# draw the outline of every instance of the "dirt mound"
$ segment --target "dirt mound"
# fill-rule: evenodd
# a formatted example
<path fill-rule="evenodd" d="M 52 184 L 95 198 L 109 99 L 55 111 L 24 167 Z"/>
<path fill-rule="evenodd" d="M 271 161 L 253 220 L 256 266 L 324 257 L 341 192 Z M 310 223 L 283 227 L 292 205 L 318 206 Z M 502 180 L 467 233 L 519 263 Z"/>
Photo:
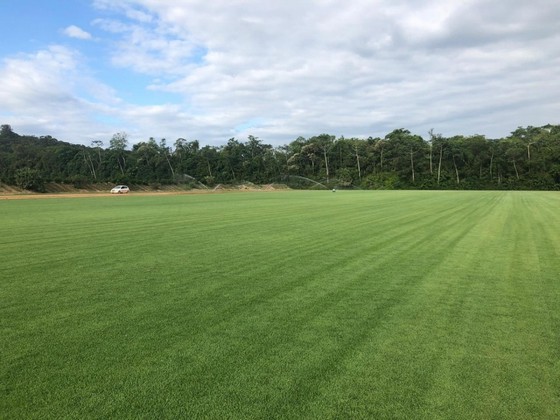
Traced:
<path fill-rule="evenodd" d="M 12 186 L 7 185 L 2 183 L 0 183 L 0 194 L 10 194 L 23 193 L 24 191 L 22 189 Z"/>
<path fill-rule="evenodd" d="M 283 184 L 268 184 L 262 186 L 262 190 L 269 191 L 282 190 L 286 190 L 290 188 L 287 185 Z"/>
<path fill-rule="evenodd" d="M 72 184 L 54 183 L 45 183 L 45 193 L 38 193 L 21 189 L 21 188 L 0 183 L 0 199 L 33 198 L 74 197 L 110 196 L 110 190 L 115 184 L 109 183 L 85 184 L 78 188 Z M 196 189 L 188 188 L 184 185 L 136 185 L 130 184 L 131 195 L 141 194 L 148 195 L 187 194 L 198 194 L 216 192 L 252 192 L 286 190 L 290 189 L 286 185 L 280 184 L 275 184 L 257 185 L 250 183 L 234 185 L 217 184 L 213 189 Z"/>

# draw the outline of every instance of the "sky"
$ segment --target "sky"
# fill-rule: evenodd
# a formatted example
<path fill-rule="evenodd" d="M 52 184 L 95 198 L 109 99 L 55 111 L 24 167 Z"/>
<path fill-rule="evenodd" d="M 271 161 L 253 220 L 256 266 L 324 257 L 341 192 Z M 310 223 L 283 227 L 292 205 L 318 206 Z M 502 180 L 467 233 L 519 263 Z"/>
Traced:
<path fill-rule="evenodd" d="M 250 134 L 271 145 L 286 145 L 301 135 L 306 138 L 324 133 L 347 137 L 381 137 L 401 127 L 427 139 L 430 129 L 444 136 L 481 134 L 489 138 L 505 137 L 518 127 L 560 124 L 560 9 L 557 0 L 338 0 L 0 0 L 0 124 L 9 124 L 17 134 L 50 135 L 64 141 L 88 145 L 99 139 L 107 146 L 113 134 L 126 132 L 132 144 L 154 137 L 172 144 L 176 139 L 199 140 L 202 145 L 222 145 L 232 137 L 244 142 Z"/>

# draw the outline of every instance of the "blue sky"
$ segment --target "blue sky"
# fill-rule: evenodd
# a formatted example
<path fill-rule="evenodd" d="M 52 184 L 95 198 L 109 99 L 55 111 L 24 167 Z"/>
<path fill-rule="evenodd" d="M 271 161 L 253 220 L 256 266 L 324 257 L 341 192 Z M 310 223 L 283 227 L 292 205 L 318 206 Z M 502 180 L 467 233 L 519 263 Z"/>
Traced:
<path fill-rule="evenodd" d="M 349 137 L 382 136 L 399 127 L 425 137 L 430 129 L 445 136 L 483 134 L 490 138 L 506 136 L 518 126 L 560 124 L 560 8 L 551 0 L 520 1 L 466 0 L 459 2 L 400 0 L 355 0 L 343 3 L 324 0 L 288 0 L 267 2 L 246 0 L 0 0 L 3 23 L 0 28 L 0 121 L 21 134 L 50 135 L 64 141 L 87 144 L 96 139 L 107 143 L 115 132 L 127 132 L 132 143 L 152 138 L 166 138 L 170 144 L 179 137 L 215 145 L 224 144 L 232 136 L 244 141 L 251 134 L 272 145 L 286 144 L 300 136 L 306 137 L 323 133 Z"/>
<path fill-rule="evenodd" d="M 95 2 L 88 0 L 33 0 L 14 0 L 0 3 L 0 10 L 4 16 L 10 16 L 14 23 L 2 31 L 4 41 L 0 45 L 0 56 L 5 57 L 17 57 L 23 54 L 31 54 L 54 45 L 64 46 L 77 52 L 82 66 L 93 76 L 118 90 L 123 99 L 132 103 L 149 104 L 170 100 L 171 95 L 146 89 L 154 78 L 129 69 L 116 66 L 112 62 L 112 55 L 118 38 L 101 28 L 98 20 L 113 19 L 123 23 L 131 21 L 116 10 L 95 7 Z M 84 32 L 81 37 L 69 31 L 72 26 Z"/>

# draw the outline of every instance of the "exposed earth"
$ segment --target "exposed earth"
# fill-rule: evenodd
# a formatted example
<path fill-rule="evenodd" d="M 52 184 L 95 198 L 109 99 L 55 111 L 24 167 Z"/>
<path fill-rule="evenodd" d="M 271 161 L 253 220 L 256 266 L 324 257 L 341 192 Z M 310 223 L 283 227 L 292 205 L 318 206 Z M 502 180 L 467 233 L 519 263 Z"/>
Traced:
<path fill-rule="evenodd" d="M 35 199 L 58 198 L 93 197 L 112 196 L 119 196 L 119 194 L 112 194 L 108 191 L 115 185 L 111 184 L 94 184 L 81 188 L 76 188 L 72 185 L 51 183 L 45 186 L 46 193 L 38 193 L 25 190 L 4 184 L 0 184 L 0 200 L 9 199 Z M 157 187 L 130 185 L 131 191 L 128 195 L 168 195 L 191 194 L 200 194 L 242 191 L 249 192 L 285 190 L 289 189 L 286 185 L 280 184 L 269 184 L 260 186 L 252 184 L 230 185 L 226 185 L 218 184 L 217 186 L 206 189 L 187 189 L 183 187 L 174 185 Z"/>

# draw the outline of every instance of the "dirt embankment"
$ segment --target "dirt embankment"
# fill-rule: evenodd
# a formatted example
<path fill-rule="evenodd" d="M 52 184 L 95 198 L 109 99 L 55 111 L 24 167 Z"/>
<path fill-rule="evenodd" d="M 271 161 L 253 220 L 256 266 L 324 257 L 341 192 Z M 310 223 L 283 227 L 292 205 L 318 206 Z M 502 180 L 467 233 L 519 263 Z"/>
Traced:
<path fill-rule="evenodd" d="M 45 185 L 45 193 L 37 193 L 0 183 L 0 199 L 30 199 L 53 198 L 76 197 L 91 197 L 110 196 L 110 190 L 115 184 L 93 184 L 78 188 L 68 184 L 50 183 Z M 206 189 L 189 189 L 180 185 L 168 185 L 155 187 L 139 185 L 130 185 L 131 190 L 130 195 L 160 195 L 183 194 L 192 194 L 215 193 L 233 191 L 268 191 L 285 190 L 289 189 L 286 185 L 280 184 L 254 185 L 255 184 L 227 185 L 220 184 L 214 187 Z"/>

